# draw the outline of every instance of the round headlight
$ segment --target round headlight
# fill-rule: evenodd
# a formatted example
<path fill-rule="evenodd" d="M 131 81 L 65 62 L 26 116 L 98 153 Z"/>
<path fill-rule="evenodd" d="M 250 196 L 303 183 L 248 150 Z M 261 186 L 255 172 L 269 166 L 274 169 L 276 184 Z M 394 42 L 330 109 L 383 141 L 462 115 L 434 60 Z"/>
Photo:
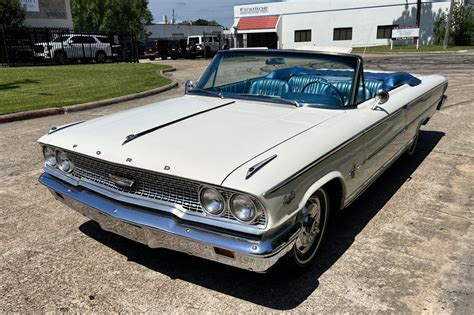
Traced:
<path fill-rule="evenodd" d="M 57 151 L 56 158 L 59 169 L 63 171 L 64 172 L 71 172 L 73 168 L 73 166 L 66 153 L 62 151 Z"/>
<path fill-rule="evenodd" d="M 225 205 L 225 201 L 223 197 L 216 189 L 210 188 L 203 188 L 200 193 L 200 201 L 201 205 L 205 211 L 207 213 L 211 215 L 220 215 L 224 211 Z"/>
<path fill-rule="evenodd" d="M 233 215 L 239 220 L 244 222 L 249 223 L 255 220 L 258 214 L 256 204 L 247 196 L 238 194 L 231 197 L 230 203 L 230 208 Z"/>
<path fill-rule="evenodd" d="M 43 150 L 43 152 L 45 160 L 45 164 L 52 167 L 55 167 L 57 163 L 55 151 L 53 148 L 49 147 L 44 147 Z"/>

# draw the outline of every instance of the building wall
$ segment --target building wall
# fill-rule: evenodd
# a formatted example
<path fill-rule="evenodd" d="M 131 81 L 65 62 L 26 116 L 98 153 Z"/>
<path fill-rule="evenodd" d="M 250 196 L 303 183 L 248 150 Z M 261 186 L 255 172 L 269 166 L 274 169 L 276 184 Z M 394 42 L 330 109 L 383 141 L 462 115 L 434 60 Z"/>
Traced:
<path fill-rule="evenodd" d="M 416 22 L 416 0 L 363 0 L 359 1 L 337 0 L 323 0 L 313 1 L 300 0 L 295 1 L 261 4 L 238 6 L 234 7 L 235 24 L 236 26 L 240 17 L 246 17 L 272 15 L 281 15 L 280 22 L 277 28 L 279 39 L 279 48 L 290 49 L 305 46 L 329 46 L 352 47 L 371 45 L 382 45 L 388 43 L 388 39 L 376 39 L 378 25 L 387 25 L 414 26 Z M 422 4 L 420 35 L 420 43 L 425 44 L 431 43 L 433 35 L 433 23 L 442 12 L 447 13 L 450 4 L 449 0 L 440 0 L 430 1 L 424 0 Z M 333 29 L 352 26 L 352 40 L 333 41 Z M 311 42 L 294 43 L 294 30 L 305 30 L 310 28 L 312 32 Z"/>
<path fill-rule="evenodd" d="M 71 10 L 70 4 L 70 0 L 20 0 L 21 4 L 26 5 L 27 12 L 24 24 L 25 26 L 34 27 L 63 28 L 72 28 L 73 26 Z"/>
<path fill-rule="evenodd" d="M 180 38 L 195 35 L 202 35 L 203 33 L 222 32 L 222 27 L 218 26 L 207 26 L 191 25 L 169 24 L 158 24 L 154 25 L 150 25 L 146 26 L 146 31 L 150 33 L 149 39 L 168 38 Z"/>

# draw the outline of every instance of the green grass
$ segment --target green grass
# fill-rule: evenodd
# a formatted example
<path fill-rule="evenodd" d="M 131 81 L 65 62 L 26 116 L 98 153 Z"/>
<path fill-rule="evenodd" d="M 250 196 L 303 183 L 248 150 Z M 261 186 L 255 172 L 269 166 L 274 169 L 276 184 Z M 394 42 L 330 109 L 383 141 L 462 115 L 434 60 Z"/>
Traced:
<path fill-rule="evenodd" d="M 390 50 L 390 46 L 388 45 L 386 46 L 381 46 L 367 47 L 366 53 L 385 53 L 404 52 L 415 53 L 420 52 L 418 53 L 429 52 L 442 52 L 447 51 L 449 52 L 463 50 L 473 50 L 474 46 L 455 46 L 447 47 L 447 49 L 443 49 L 443 46 L 433 45 L 434 46 L 426 45 L 420 45 L 418 51 L 415 45 L 403 46 L 393 46 L 393 50 Z M 364 47 L 353 48 L 353 53 L 364 53 Z"/>
<path fill-rule="evenodd" d="M 49 66 L 6 68 L 0 68 L 0 114 L 4 114 L 39 109 L 66 106 L 131 94 L 162 86 L 169 83 L 171 79 L 160 76 L 160 71 L 168 67 L 166 66 L 147 64 L 95 64 L 83 65 Z"/>

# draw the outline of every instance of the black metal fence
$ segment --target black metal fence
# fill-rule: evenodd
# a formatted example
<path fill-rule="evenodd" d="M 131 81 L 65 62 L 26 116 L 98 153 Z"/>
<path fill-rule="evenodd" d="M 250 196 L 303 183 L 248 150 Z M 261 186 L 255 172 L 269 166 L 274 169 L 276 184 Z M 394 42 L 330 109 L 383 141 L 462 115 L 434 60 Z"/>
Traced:
<path fill-rule="evenodd" d="M 140 55 L 144 49 L 142 45 L 137 39 L 133 32 L 87 32 L 65 29 L 37 28 L 12 28 L 0 26 L 0 65 L 7 66 L 38 65 L 75 63 L 79 62 L 84 63 L 95 62 L 99 63 L 110 62 L 137 62 Z"/>

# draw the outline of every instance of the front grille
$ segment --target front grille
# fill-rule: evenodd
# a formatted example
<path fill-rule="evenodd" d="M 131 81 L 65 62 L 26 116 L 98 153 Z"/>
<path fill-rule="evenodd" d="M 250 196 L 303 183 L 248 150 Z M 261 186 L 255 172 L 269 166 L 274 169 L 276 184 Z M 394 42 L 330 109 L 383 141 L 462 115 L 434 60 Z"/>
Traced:
<path fill-rule="evenodd" d="M 115 164 L 109 163 L 104 161 L 74 153 L 68 152 L 69 158 L 75 167 L 71 174 L 78 179 L 88 180 L 98 184 L 109 190 L 121 192 L 141 197 L 146 199 L 166 202 L 183 207 L 180 210 L 197 215 L 204 216 L 204 212 L 199 202 L 198 195 L 201 183 L 180 178 Z M 120 187 L 110 180 L 109 175 L 111 174 L 124 177 L 135 181 L 131 188 L 126 188 Z M 265 211 L 262 211 L 262 216 L 252 225 L 264 227 L 266 223 Z M 228 220 L 237 221 L 228 208 L 221 217 Z M 227 201 L 233 193 L 229 190 L 217 188 Z M 253 198 L 255 203 L 260 210 L 264 210 L 258 199 Z"/>
<path fill-rule="evenodd" d="M 44 51 L 44 46 L 42 45 L 35 45 L 34 48 L 34 52 L 37 53 L 43 53 Z"/>

